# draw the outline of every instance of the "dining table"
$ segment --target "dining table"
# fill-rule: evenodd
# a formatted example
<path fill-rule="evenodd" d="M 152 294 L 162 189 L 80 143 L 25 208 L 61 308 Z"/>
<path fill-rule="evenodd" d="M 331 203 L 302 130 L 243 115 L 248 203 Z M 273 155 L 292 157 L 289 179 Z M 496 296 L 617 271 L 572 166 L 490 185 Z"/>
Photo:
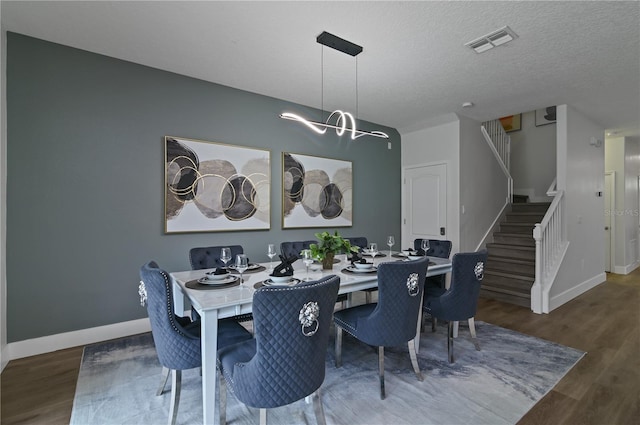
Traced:
<path fill-rule="evenodd" d="M 261 286 L 270 283 L 271 263 L 267 262 L 253 265 L 243 273 L 243 282 L 226 285 L 202 285 L 197 282 L 204 278 L 206 273 L 214 269 L 206 269 L 172 272 L 170 276 L 172 280 L 175 313 L 182 316 L 184 313 L 185 297 L 201 317 L 202 407 L 204 424 L 214 424 L 217 407 L 215 401 L 215 395 L 217 383 L 217 346 L 218 320 L 225 318 L 252 313 L 253 293 Z M 312 265 L 308 272 L 302 261 L 297 261 L 293 264 L 294 272 L 293 278 L 297 281 L 316 280 L 329 275 L 338 275 L 340 279 L 339 294 L 348 294 L 348 306 L 352 301 L 352 293 L 377 286 L 376 266 L 385 261 L 407 261 L 402 253 L 390 253 L 385 251 L 376 255 L 372 258 L 374 265 L 373 271 L 357 271 L 346 259 L 346 255 L 337 255 L 333 270 L 322 270 L 319 265 Z M 451 272 L 451 260 L 430 256 L 427 277 Z M 420 341 L 420 320 L 418 320 L 416 331 L 416 343 Z"/>

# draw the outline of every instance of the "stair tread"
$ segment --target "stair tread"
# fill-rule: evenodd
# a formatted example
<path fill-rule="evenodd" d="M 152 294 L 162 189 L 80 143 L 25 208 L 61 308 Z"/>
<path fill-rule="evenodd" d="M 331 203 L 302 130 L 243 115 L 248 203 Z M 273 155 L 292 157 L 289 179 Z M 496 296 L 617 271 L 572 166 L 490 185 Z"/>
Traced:
<path fill-rule="evenodd" d="M 518 274 L 511 272 L 492 269 L 485 269 L 485 275 L 495 275 L 512 279 L 522 280 L 529 281 L 533 284 L 535 280 L 534 276 L 523 274 Z"/>
<path fill-rule="evenodd" d="M 482 288 L 481 286 L 481 291 L 483 290 L 485 291 L 511 295 L 511 296 L 515 296 L 523 298 L 530 299 L 530 292 L 528 293 L 515 291 L 501 288 L 495 289 L 493 287 L 487 286 L 485 288 L 484 284 Z"/>
<path fill-rule="evenodd" d="M 487 259 L 487 263 L 490 263 L 490 259 L 491 260 L 506 262 L 515 264 L 534 265 L 535 265 L 535 260 L 524 259 L 520 258 L 512 257 L 505 256 L 493 255 L 489 253 Z"/>
<path fill-rule="evenodd" d="M 496 243 L 487 243 L 487 248 L 489 248 L 489 252 L 491 247 L 500 248 L 508 248 L 506 249 L 513 248 L 522 250 L 533 251 L 535 252 L 535 247 L 526 246 L 522 245 L 515 245 Z"/>

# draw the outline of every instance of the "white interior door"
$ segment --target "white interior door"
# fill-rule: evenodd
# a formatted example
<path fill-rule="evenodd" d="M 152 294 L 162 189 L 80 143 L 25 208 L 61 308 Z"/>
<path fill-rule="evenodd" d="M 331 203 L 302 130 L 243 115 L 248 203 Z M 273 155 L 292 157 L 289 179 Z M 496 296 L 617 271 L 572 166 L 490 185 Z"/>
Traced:
<path fill-rule="evenodd" d="M 615 218 L 614 214 L 615 210 L 613 199 L 614 199 L 615 181 L 615 174 L 612 172 L 605 172 L 605 181 L 604 202 L 605 208 L 604 239 L 603 243 L 605 248 L 605 272 L 611 272 L 612 262 L 612 225 L 614 222 Z"/>
<path fill-rule="evenodd" d="M 435 164 L 409 168 L 405 168 L 404 185 L 405 214 L 402 248 L 412 247 L 414 239 L 447 239 L 447 206 L 446 197 L 447 191 L 446 164 Z"/>

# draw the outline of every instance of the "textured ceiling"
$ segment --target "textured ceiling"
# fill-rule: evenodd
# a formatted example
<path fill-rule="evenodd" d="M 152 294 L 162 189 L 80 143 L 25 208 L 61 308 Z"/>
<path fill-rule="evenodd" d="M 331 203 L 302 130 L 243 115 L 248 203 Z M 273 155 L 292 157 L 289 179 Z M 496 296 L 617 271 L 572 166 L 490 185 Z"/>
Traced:
<path fill-rule="evenodd" d="M 1 1 L 1 16 L 3 29 L 209 81 L 314 107 L 356 110 L 356 59 L 319 45 L 314 39 L 325 30 L 365 47 L 357 59 L 358 117 L 407 132 L 456 113 L 481 121 L 558 104 L 569 104 L 608 130 L 630 136 L 640 135 L 640 2 L 588 2 L 515 2 L 455 1 L 303 2 L 123 1 L 115 2 Z M 463 44 L 508 24 L 518 36 L 515 41 L 478 55 Z M 462 102 L 474 102 L 475 107 L 462 109 Z"/>

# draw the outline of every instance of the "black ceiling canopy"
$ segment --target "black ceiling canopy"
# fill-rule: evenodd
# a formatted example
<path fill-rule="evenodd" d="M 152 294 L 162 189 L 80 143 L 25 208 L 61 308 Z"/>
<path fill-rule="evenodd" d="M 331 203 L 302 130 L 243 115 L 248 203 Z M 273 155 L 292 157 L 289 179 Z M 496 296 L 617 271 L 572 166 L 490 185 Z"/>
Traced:
<path fill-rule="evenodd" d="M 363 51 L 362 47 L 346 40 L 324 31 L 319 35 L 317 37 L 317 42 L 321 44 L 352 56 L 356 56 Z"/>

